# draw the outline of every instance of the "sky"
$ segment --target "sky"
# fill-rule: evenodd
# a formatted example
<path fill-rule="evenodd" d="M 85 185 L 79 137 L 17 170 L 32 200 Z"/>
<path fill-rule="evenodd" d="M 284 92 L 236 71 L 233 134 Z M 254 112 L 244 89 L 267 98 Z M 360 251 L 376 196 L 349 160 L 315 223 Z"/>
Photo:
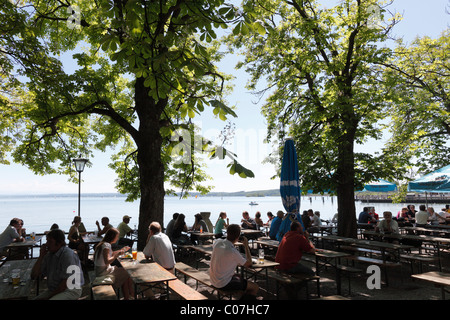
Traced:
<path fill-rule="evenodd" d="M 276 173 L 276 169 L 273 165 L 262 163 L 273 147 L 263 142 L 266 136 L 266 122 L 260 111 L 263 100 L 256 104 L 257 98 L 244 88 L 248 77 L 244 71 L 233 69 L 239 57 L 231 56 L 221 63 L 224 72 L 230 73 L 235 76 L 233 93 L 227 99 L 230 105 L 236 105 L 237 118 L 231 119 L 235 126 L 234 138 L 225 146 L 237 155 L 240 163 L 254 172 L 255 178 L 241 178 L 236 175 L 229 174 L 227 166 L 231 160 L 218 160 L 204 161 L 207 166 L 206 172 L 212 179 L 205 184 L 215 186 L 212 191 L 223 192 L 245 191 L 275 189 L 279 188 L 279 178 L 271 179 Z M 437 38 L 441 32 L 450 26 L 450 14 L 446 13 L 446 8 L 450 12 L 450 0 L 395 0 L 389 9 L 403 14 L 403 20 L 394 27 L 393 36 L 402 37 L 408 43 L 418 36 L 428 36 L 432 38 Z M 43 194 L 78 193 L 78 185 L 68 182 L 67 176 L 57 175 L 36 176 L 27 168 L 19 164 L 0 165 L 0 195 L 19 194 Z M 115 173 L 107 167 L 110 161 L 111 152 L 102 153 L 98 152 L 95 157 L 90 159 L 91 167 L 86 167 L 82 175 L 81 193 L 115 193 Z M 201 129 L 201 133 L 208 139 L 215 139 L 226 123 L 213 117 L 211 110 L 207 110 L 202 116 L 196 116 L 193 120 Z M 371 141 L 360 148 L 368 150 L 379 148 L 381 142 Z M 325 5 L 334 1 L 318 1 Z"/>

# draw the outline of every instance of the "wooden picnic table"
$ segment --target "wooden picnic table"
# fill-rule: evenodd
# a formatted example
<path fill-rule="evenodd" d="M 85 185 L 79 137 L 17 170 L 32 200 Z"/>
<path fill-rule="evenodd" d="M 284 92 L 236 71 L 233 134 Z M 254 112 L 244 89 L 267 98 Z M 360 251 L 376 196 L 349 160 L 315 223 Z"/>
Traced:
<path fill-rule="evenodd" d="M 426 227 L 404 227 L 400 228 L 400 230 L 409 231 L 411 231 L 417 234 L 434 233 L 438 233 L 443 234 L 447 236 L 450 235 L 450 230 L 448 229 L 441 229 L 437 228 L 435 229 L 429 228 L 428 226 Z"/>
<path fill-rule="evenodd" d="M 23 260 L 15 260 L 5 261 L 0 268 L 0 272 L 2 275 L 2 279 L 0 283 L 0 300 L 19 299 L 28 299 L 32 286 L 35 282 L 31 280 L 31 272 L 34 265 L 37 259 L 25 259 Z M 13 269 L 20 269 L 20 283 L 18 287 L 13 287 L 11 277 Z"/>
<path fill-rule="evenodd" d="M 31 254 L 28 256 L 27 254 L 27 258 L 33 258 L 33 247 L 40 247 L 41 245 L 41 241 L 43 236 L 35 236 L 35 239 L 32 239 L 29 237 L 26 238 L 25 241 L 19 242 L 13 242 L 6 246 L 5 248 L 9 249 L 20 248 L 26 248 L 27 250 L 31 249 Z M 12 251 L 10 249 L 8 255 L 7 259 L 10 255 Z"/>
<path fill-rule="evenodd" d="M 195 251 L 196 257 L 195 256 L 196 265 L 197 270 L 198 268 L 198 264 L 203 257 L 204 256 L 211 256 L 213 248 L 213 245 L 188 245 L 190 246 L 186 246 L 186 249 Z M 200 253 L 201 257 L 199 259 L 198 256 Z"/>
<path fill-rule="evenodd" d="M 87 234 L 82 237 L 84 243 L 85 243 L 90 246 L 90 249 L 103 240 L 103 237 L 99 236 L 97 236 L 94 234 Z"/>
<path fill-rule="evenodd" d="M 429 282 L 441 288 L 441 294 L 442 300 L 445 300 L 445 293 L 448 292 L 447 287 L 450 287 L 450 273 L 447 273 L 431 271 L 426 273 L 412 275 L 413 278 Z"/>
<path fill-rule="evenodd" d="M 252 257 L 252 265 L 248 267 L 245 267 L 241 266 L 240 268 L 241 272 L 241 275 L 243 279 L 249 279 L 253 277 L 256 279 L 258 275 L 262 275 L 266 283 L 266 287 L 268 287 L 268 282 L 269 278 L 268 274 L 268 270 L 277 266 L 279 266 L 279 263 L 265 259 L 264 258 L 264 262 L 260 263 L 258 260 L 258 258 Z M 247 274 L 250 276 L 246 277 L 246 275 Z"/>
<path fill-rule="evenodd" d="M 426 228 L 435 229 L 450 229 L 450 224 L 440 224 L 436 225 L 427 225 Z"/>
<path fill-rule="evenodd" d="M 251 229 L 241 229 L 241 235 L 246 237 L 250 240 L 255 240 L 259 237 L 263 235 L 263 233 L 261 230 Z"/>
<path fill-rule="evenodd" d="M 333 234 L 333 229 L 337 227 L 331 224 L 326 224 L 328 225 L 324 225 L 316 226 L 319 228 L 320 232 L 320 233 L 322 236 L 325 232 L 329 234 Z"/>
<path fill-rule="evenodd" d="M 316 275 L 320 277 L 320 269 L 325 268 L 331 265 L 335 270 L 336 277 L 337 293 L 339 296 L 341 293 L 341 278 L 340 259 L 350 256 L 350 254 L 345 252 L 341 252 L 329 250 L 321 249 L 317 249 L 314 253 L 316 265 Z"/>
<path fill-rule="evenodd" d="M 137 298 L 138 290 L 138 286 L 147 287 L 147 289 L 140 291 L 142 292 L 155 286 L 160 284 L 164 285 L 164 290 L 165 288 L 167 299 L 169 296 L 169 281 L 175 280 L 178 278 L 175 275 L 164 268 L 156 262 L 153 262 L 145 258 L 143 252 L 137 252 L 137 260 L 127 259 L 118 259 L 123 267 L 129 274 L 135 286 L 135 298 Z"/>
<path fill-rule="evenodd" d="M 190 234 L 191 238 L 192 239 L 190 240 L 197 239 L 202 243 L 207 240 L 216 238 L 215 237 L 215 234 L 210 232 L 209 232 L 190 231 L 188 233 Z"/>
<path fill-rule="evenodd" d="M 275 240 L 267 239 L 258 239 L 253 242 L 263 247 L 266 247 L 273 248 L 277 249 L 279 245 L 279 241 Z"/>
<path fill-rule="evenodd" d="M 442 270 L 441 259 L 441 249 L 442 249 L 441 245 L 442 243 L 446 244 L 450 244 L 450 238 L 438 237 L 426 235 L 420 235 L 398 234 L 384 234 L 366 231 L 365 234 L 370 235 L 376 235 L 384 238 L 397 239 L 402 240 L 400 239 L 405 239 L 425 242 L 432 243 L 436 248 L 437 253 L 439 260 L 439 270 Z"/>
<path fill-rule="evenodd" d="M 348 253 L 322 249 L 318 249 L 312 254 L 304 254 L 304 257 L 313 256 L 316 266 L 316 275 L 320 276 L 320 269 L 327 267 L 331 265 L 335 270 L 336 276 L 337 294 L 341 294 L 341 278 L 340 259 L 351 255 Z M 278 248 L 279 242 L 275 240 L 264 239 L 255 241 L 259 245 L 268 247 L 273 248 Z"/>
<path fill-rule="evenodd" d="M 338 250 L 342 244 L 344 244 L 358 248 L 366 248 L 375 250 L 379 250 L 381 254 L 383 262 L 385 263 L 387 258 L 386 251 L 396 251 L 397 253 L 396 258 L 400 258 L 401 251 L 405 250 L 409 250 L 414 247 L 410 245 L 406 245 L 397 243 L 393 243 L 371 240 L 367 240 L 351 238 L 337 236 L 333 235 L 318 237 L 323 240 L 335 242 L 337 244 Z M 371 231 L 365 231 L 364 235 L 365 234 L 371 234 L 375 232 Z"/>
<path fill-rule="evenodd" d="M 356 255 L 350 255 L 347 259 L 356 260 L 365 263 L 376 264 L 382 266 L 384 269 L 386 283 L 388 286 L 388 278 L 387 267 L 400 267 L 400 256 L 402 251 L 411 249 L 414 246 L 393 243 L 371 240 L 367 240 L 351 238 L 341 237 L 332 235 L 330 236 L 319 237 L 323 240 L 331 241 L 337 244 L 338 249 L 339 251 L 342 244 L 348 245 L 348 249 L 353 249 L 357 250 L 366 249 L 373 251 L 376 250 L 381 254 L 381 259 L 377 259 Z M 387 255 L 385 251 L 394 251 L 394 255 Z"/>

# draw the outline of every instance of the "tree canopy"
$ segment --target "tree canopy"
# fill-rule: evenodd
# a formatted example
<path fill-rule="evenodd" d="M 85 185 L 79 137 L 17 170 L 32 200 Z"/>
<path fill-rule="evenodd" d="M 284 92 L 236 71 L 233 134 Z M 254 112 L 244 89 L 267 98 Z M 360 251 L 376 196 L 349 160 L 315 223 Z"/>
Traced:
<path fill-rule="evenodd" d="M 170 0 L 151 1 L 135 0 L 66 1 L 52 0 L 10 1 L 2 0 L 7 6 L 2 11 L 2 44 L 5 49 L 2 59 L 3 76 L 2 88 L 11 88 L 2 95 L 1 110 L 6 119 L 2 124 L 2 140 L 7 142 L 1 149 L 2 155 L 13 149 L 13 159 L 39 174 L 56 173 L 74 174 L 71 160 L 80 154 L 91 158 L 94 150 L 118 149 L 112 159 L 111 166 L 117 173 L 116 187 L 120 192 L 129 194 L 128 200 L 140 199 L 139 230 L 139 248 L 145 245 L 147 229 L 151 221 L 163 222 L 164 182 L 186 191 L 193 189 L 205 193 L 210 188 L 200 183 L 207 179 L 195 154 L 204 152 L 225 159 L 230 159 L 230 172 L 245 178 L 253 176 L 252 172 L 238 163 L 235 155 L 222 148 L 218 151 L 209 140 L 196 139 L 192 119 L 209 107 L 222 120 L 237 116 L 224 98 L 230 77 L 220 72 L 214 64 L 221 59 L 216 33 L 217 28 L 227 28 L 228 24 L 239 18 L 236 7 L 221 0 L 210 1 Z M 76 66 L 68 65 L 66 56 L 76 62 Z M 187 136 L 200 143 L 187 144 Z M 188 161 L 179 161 L 187 154 Z M 16 108 L 11 113 L 11 104 Z M 179 149 L 180 144 L 188 146 Z"/>
<path fill-rule="evenodd" d="M 140 199 L 139 230 L 139 248 L 145 244 L 148 224 L 153 221 L 163 222 L 164 200 L 166 181 L 175 189 L 208 193 L 207 178 L 198 155 L 203 154 L 229 160 L 229 172 L 244 178 L 254 174 L 238 162 L 235 154 L 202 138 L 192 120 L 208 108 L 222 121 L 238 116 L 233 107 L 227 104 L 231 76 L 219 71 L 215 64 L 226 54 L 218 37 L 220 29 L 233 28 L 226 40 L 230 47 L 244 57 L 237 67 L 244 68 L 250 76 L 248 87 L 265 101 L 262 110 L 268 124 L 268 141 L 282 145 L 287 136 L 293 137 L 297 148 L 302 190 L 336 193 L 338 197 L 339 235 L 356 236 L 354 191 L 379 178 L 394 180 L 401 177 L 413 164 L 423 169 L 447 164 L 449 128 L 449 31 L 445 31 L 439 39 L 419 38 L 409 46 L 399 42 L 394 51 L 385 45 L 391 29 L 401 17 L 386 10 L 389 5 L 377 0 L 344 0 L 327 9 L 315 0 L 244 0 L 239 7 L 221 0 L 97 0 L 92 2 L 77 0 L 0 0 L 0 115 L 0 163 L 8 164 L 8 155 L 38 174 L 58 173 L 67 174 L 76 182 L 72 159 L 81 155 L 92 158 L 95 150 L 115 149 L 109 166 L 117 173 L 116 188 L 131 200 Z M 381 138 L 385 128 L 391 129 L 392 139 L 381 152 L 356 153 L 354 145 Z M 278 155 L 272 161 L 282 163 Z"/>
<path fill-rule="evenodd" d="M 332 192 L 338 194 L 339 234 L 353 237 L 356 232 L 354 190 L 361 189 L 364 184 L 380 177 L 389 179 L 397 173 L 391 159 L 385 154 L 358 153 L 354 151 L 354 144 L 362 144 L 370 138 L 380 139 L 382 132 L 380 121 L 385 118 L 390 88 L 381 81 L 382 70 L 380 66 L 391 54 L 391 49 L 378 45 L 386 40 L 388 32 L 396 22 L 397 17 L 393 17 L 391 21 L 384 23 L 386 11 L 377 1 L 343 1 L 331 8 L 321 7 L 318 1 L 256 1 L 248 0 L 243 5 L 248 18 L 264 28 L 236 33 L 231 40 L 232 44 L 243 51 L 244 60 L 241 64 L 252 77 L 247 87 L 259 93 L 268 95 L 262 110 L 268 122 L 268 140 L 278 138 L 282 143 L 287 135 L 293 137 L 298 151 L 299 170 L 302 189 L 317 192 Z M 380 14 L 376 17 L 381 24 L 374 24 L 374 14 Z"/>
<path fill-rule="evenodd" d="M 446 29 L 437 39 L 426 37 L 417 38 L 409 45 L 399 41 L 395 50 L 395 55 L 386 63 L 387 69 L 385 75 L 389 82 L 394 83 L 396 96 L 390 113 L 391 119 L 389 126 L 392 136 L 387 147 L 388 152 L 404 159 L 405 166 L 415 167 L 420 172 L 427 173 L 448 165 L 448 154 L 450 150 L 449 140 L 450 134 L 450 29 Z"/>

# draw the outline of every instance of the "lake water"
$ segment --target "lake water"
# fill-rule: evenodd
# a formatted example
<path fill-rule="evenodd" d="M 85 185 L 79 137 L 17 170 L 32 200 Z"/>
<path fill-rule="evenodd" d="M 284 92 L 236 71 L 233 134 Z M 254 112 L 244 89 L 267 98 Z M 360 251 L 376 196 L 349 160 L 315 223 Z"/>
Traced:
<path fill-rule="evenodd" d="M 11 218 L 17 217 L 24 220 L 24 226 L 28 232 L 35 232 L 40 233 L 48 230 L 53 223 L 57 223 L 61 229 L 68 231 L 74 216 L 77 215 L 78 205 L 78 196 L 0 196 L 0 233 L 8 225 Z M 226 211 L 231 223 L 239 223 L 244 209 L 253 217 L 257 210 L 261 212 L 263 221 L 267 221 L 267 212 L 270 211 L 275 214 L 279 210 L 284 211 L 280 197 L 204 197 L 181 199 L 174 197 L 166 197 L 165 203 L 164 226 L 169 222 L 174 212 L 185 213 L 188 226 L 193 225 L 195 213 L 204 211 L 211 212 L 210 220 L 215 223 L 220 212 Z M 127 214 L 132 217 L 129 225 L 133 228 L 138 223 L 139 207 L 139 201 L 128 203 L 123 196 L 114 197 L 110 196 L 90 196 L 81 198 L 81 214 L 82 220 L 87 230 L 96 230 L 95 221 L 107 216 L 113 226 L 117 226 L 122 220 L 123 215 Z M 337 198 L 326 196 L 304 196 L 301 200 L 301 211 L 309 209 L 320 212 L 323 220 L 331 219 L 337 211 Z M 396 214 L 404 204 L 379 203 L 364 203 L 356 201 L 356 211 L 358 215 L 364 206 L 374 206 L 380 217 L 383 211 L 390 211 Z M 441 208 L 443 204 L 428 204 L 436 209 Z M 253 200 L 259 204 L 253 207 L 248 204 Z"/>

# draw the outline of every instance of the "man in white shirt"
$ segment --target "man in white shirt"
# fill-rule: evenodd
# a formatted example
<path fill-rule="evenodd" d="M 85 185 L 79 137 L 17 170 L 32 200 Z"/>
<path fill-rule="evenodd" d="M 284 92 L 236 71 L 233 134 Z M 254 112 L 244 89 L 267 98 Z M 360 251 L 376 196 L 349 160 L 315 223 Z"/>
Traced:
<path fill-rule="evenodd" d="M 393 233 L 398 234 L 399 230 L 397 221 L 393 220 L 392 217 L 392 212 L 388 211 L 384 211 L 383 214 L 384 220 L 381 220 L 375 228 L 375 231 L 378 232 L 389 233 Z"/>
<path fill-rule="evenodd" d="M 312 218 L 312 226 L 313 226 L 317 227 L 322 225 L 322 222 L 320 218 L 320 213 L 319 211 L 315 211 Z"/>
<path fill-rule="evenodd" d="M 173 251 L 172 244 L 168 236 L 161 232 L 161 225 L 157 222 L 152 222 L 149 227 L 149 234 L 146 245 L 143 251 L 146 258 L 149 259 L 150 257 L 159 264 L 166 269 L 172 272 L 175 264 L 175 259 Z"/>
<path fill-rule="evenodd" d="M 251 256 L 247 238 L 243 237 L 242 242 L 246 253 L 246 257 L 243 257 L 235 247 L 234 244 L 238 241 L 241 231 L 240 225 L 232 224 L 227 227 L 227 239 L 219 239 L 214 243 L 210 266 L 210 277 L 212 285 L 217 288 L 224 290 L 243 290 L 244 294 L 240 299 L 255 299 L 259 289 L 257 284 L 241 278 L 239 276 L 235 271 L 237 266 L 250 267 L 252 264 L 252 258 Z"/>
<path fill-rule="evenodd" d="M 429 215 L 427 211 L 426 210 L 426 206 L 424 205 L 420 205 L 419 207 L 420 211 L 416 213 L 415 217 L 416 221 L 416 226 L 422 226 L 427 224 L 428 222 Z"/>
<path fill-rule="evenodd" d="M 21 227 L 20 219 L 16 218 L 13 218 L 2 234 L 0 234 L 0 254 L 2 255 L 6 255 L 8 254 L 4 250 L 5 247 L 13 242 L 21 242 L 25 240 L 24 238 L 19 235 L 18 231 Z"/>

